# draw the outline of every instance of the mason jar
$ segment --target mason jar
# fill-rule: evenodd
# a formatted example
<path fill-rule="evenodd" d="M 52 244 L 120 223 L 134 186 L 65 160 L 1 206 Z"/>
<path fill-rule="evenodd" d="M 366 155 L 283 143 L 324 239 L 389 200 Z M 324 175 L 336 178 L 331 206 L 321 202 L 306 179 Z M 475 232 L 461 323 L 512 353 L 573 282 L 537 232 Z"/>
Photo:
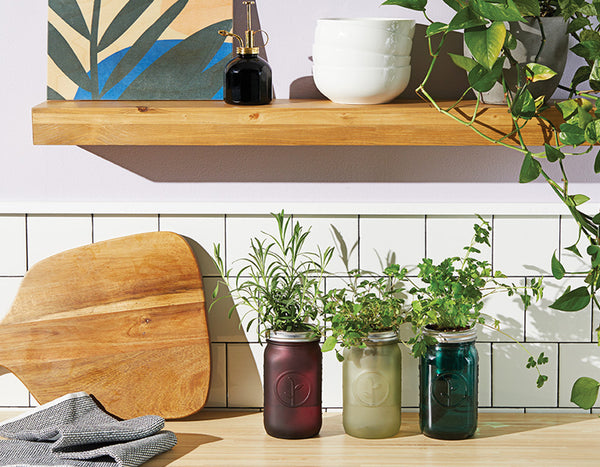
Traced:
<path fill-rule="evenodd" d="M 476 334 L 475 327 L 465 331 L 451 332 L 438 332 L 425 328 L 424 335 L 436 338 L 437 343 L 427 347 L 426 353 L 420 358 L 420 427 L 423 433 L 429 437 L 443 439 L 461 439 L 471 437 L 477 429 L 478 405 L 478 355 L 475 344 Z"/>
<path fill-rule="evenodd" d="M 275 438 L 308 438 L 318 434 L 322 424 L 321 392 L 322 388 L 322 355 L 317 337 L 312 332 L 296 332 L 274 331 L 268 336 L 264 356 L 264 426 L 267 433 Z"/>
<path fill-rule="evenodd" d="M 350 435 L 361 438 L 384 438 L 396 435 L 400 429 L 401 417 L 401 353 L 395 331 L 369 333 L 364 348 L 357 347 L 345 348 L 343 354 L 343 424 L 345 432 Z"/>

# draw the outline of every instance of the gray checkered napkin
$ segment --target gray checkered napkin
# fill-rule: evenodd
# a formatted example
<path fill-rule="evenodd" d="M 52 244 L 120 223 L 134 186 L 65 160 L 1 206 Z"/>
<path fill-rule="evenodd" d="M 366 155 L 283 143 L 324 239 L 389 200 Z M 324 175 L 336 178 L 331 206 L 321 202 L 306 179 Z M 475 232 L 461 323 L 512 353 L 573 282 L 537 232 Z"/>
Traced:
<path fill-rule="evenodd" d="M 175 435 L 169 431 L 161 431 L 164 426 L 164 418 L 151 415 L 120 421 L 105 413 L 88 394 L 81 392 L 64 396 L 16 418 L 0 423 L 0 435 L 8 440 L 0 440 L 0 466 L 65 466 L 94 467 L 137 467 L 156 455 L 170 450 L 177 442 Z"/>

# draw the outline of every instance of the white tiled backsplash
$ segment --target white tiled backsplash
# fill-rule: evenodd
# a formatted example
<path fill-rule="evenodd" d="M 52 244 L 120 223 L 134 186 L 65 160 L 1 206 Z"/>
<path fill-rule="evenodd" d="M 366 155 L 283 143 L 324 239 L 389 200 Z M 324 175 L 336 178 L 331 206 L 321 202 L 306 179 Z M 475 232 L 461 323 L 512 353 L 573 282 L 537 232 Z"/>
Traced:
<path fill-rule="evenodd" d="M 577 313 L 563 313 L 550 310 L 548 306 L 567 284 L 579 284 L 583 278 L 575 276 L 560 282 L 548 277 L 544 300 L 524 313 L 519 299 L 497 296 L 489 300 L 484 311 L 503 320 L 505 330 L 517 338 L 535 354 L 544 351 L 551 361 L 542 369 L 550 378 L 542 390 L 535 388 L 536 373 L 525 368 L 526 355 L 518 345 L 498 333 L 480 331 L 477 346 L 480 358 L 479 403 L 483 410 L 552 411 L 573 410 L 574 406 L 569 400 L 572 383 L 579 375 L 600 378 L 600 352 L 594 330 L 600 320 L 592 307 Z M 7 313 L 27 267 L 52 254 L 92 242 L 140 232 L 159 230 L 172 231 L 194 239 L 206 250 L 199 259 L 204 276 L 205 295 L 209 301 L 216 281 L 216 270 L 211 260 L 214 243 L 221 243 L 228 267 L 235 267 L 234 260 L 247 254 L 250 238 L 264 230 L 274 232 L 275 222 L 267 213 L 257 215 L 145 214 L 120 214 L 0 214 L 0 317 Z M 333 246 L 330 224 L 336 225 L 350 247 L 359 238 L 359 245 L 351 259 L 351 267 L 380 271 L 381 262 L 390 257 L 412 269 L 426 255 L 437 261 L 445 257 L 458 255 L 470 239 L 475 216 L 459 215 L 414 215 L 409 215 L 299 215 L 294 218 L 312 229 L 309 245 Z M 244 333 L 239 326 L 244 310 L 240 310 L 231 320 L 227 318 L 228 304 L 223 301 L 209 314 L 213 370 L 208 407 L 260 408 L 262 404 L 262 347 L 257 340 L 256 328 Z M 557 215 L 507 215 L 505 208 L 500 215 L 483 216 L 493 224 L 492 249 L 483 253 L 493 266 L 516 281 L 548 274 L 552 252 L 570 245 L 578 234 L 570 218 Z M 333 352 L 323 355 L 323 407 L 333 410 L 341 408 L 341 366 Z M 15 376 L 0 370 L 0 407 L 22 407 L 36 404 L 26 389 Z M 403 405 L 409 410 L 418 407 L 418 363 L 403 348 Z M 561 250 L 560 254 L 569 271 L 577 271 L 578 260 Z M 344 270 L 337 258 L 332 268 L 337 274 Z M 325 284 L 331 286 L 342 279 L 333 276 Z"/>

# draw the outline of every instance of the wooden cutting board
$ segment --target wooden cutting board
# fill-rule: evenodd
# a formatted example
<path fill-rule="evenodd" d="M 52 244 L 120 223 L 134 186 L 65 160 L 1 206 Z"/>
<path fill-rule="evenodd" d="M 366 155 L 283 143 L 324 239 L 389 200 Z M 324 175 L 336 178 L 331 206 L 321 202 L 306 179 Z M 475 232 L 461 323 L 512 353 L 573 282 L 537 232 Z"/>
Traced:
<path fill-rule="evenodd" d="M 54 255 L 35 264 L 25 275 L 11 309 L 0 325 L 0 364 L 15 374 L 41 404 L 71 392 L 84 391 L 95 396 L 108 412 L 125 419 L 152 413 L 171 419 L 190 415 L 203 407 L 207 397 L 210 375 L 210 344 L 207 326 L 201 273 L 191 247 L 183 237 L 169 232 L 153 232 L 124 237 L 88 245 Z"/>

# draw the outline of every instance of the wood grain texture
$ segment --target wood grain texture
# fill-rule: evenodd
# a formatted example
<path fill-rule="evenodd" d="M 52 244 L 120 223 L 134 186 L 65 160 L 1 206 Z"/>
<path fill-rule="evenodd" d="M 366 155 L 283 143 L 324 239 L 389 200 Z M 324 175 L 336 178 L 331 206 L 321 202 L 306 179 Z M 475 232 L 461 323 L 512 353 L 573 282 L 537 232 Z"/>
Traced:
<path fill-rule="evenodd" d="M 203 411 L 185 420 L 168 422 L 165 428 L 176 432 L 178 444 L 170 451 L 154 458 L 144 465 L 149 467 L 248 466 L 434 466 L 541 466 L 545 467 L 598 466 L 596 447 L 600 429 L 600 421 L 597 415 L 583 414 L 518 414 L 484 413 L 479 415 L 479 428 L 473 439 L 448 441 L 427 438 L 418 432 L 418 417 L 416 413 L 404 413 L 400 433 L 392 438 L 377 440 L 357 439 L 344 434 L 341 413 L 325 413 L 322 431 L 318 437 L 302 440 L 286 440 L 271 438 L 264 432 L 261 413 L 226 412 Z M 6 413 L 5 418 L 16 413 Z"/>
<path fill-rule="evenodd" d="M 124 418 L 154 413 L 167 418 L 185 417 L 203 407 L 207 397 L 210 375 L 210 345 L 207 326 L 201 274 L 194 255 L 187 242 L 181 236 L 168 232 L 153 232 L 114 239 L 70 250 L 45 259 L 34 265 L 25 276 L 10 311 L 0 325 L 0 364 L 14 373 L 27 387 L 40 403 L 45 403 L 70 392 L 85 391 L 95 396 L 109 412 Z"/>
<path fill-rule="evenodd" d="M 49 101 L 32 108 L 34 144 L 93 145 L 263 145 L 275 146 L 296 145 L 323 145 L 478 146 L 491 144 L 468 128 L 441 114 L 427 103 L 407 101 L 378 105 L 342 105 L 323 100 L 276 100 L 273 104 L 262 106 L 230 106 L 220 101 Z M 505 106 L 481 105 L 474 126 L 493 138 L 512 132 L 512 121 Z M 531 121 L 523 132 L 526 143 L 534 145 L 542 145 L 550 140 L 552 133 L 542 121 Z M 474 103 L 466 101 L 454 113 L 470 119 L 475 109 Z M 550 120 L 560 121 L 558 110 L 550 110 L 547 115 Z"/>

